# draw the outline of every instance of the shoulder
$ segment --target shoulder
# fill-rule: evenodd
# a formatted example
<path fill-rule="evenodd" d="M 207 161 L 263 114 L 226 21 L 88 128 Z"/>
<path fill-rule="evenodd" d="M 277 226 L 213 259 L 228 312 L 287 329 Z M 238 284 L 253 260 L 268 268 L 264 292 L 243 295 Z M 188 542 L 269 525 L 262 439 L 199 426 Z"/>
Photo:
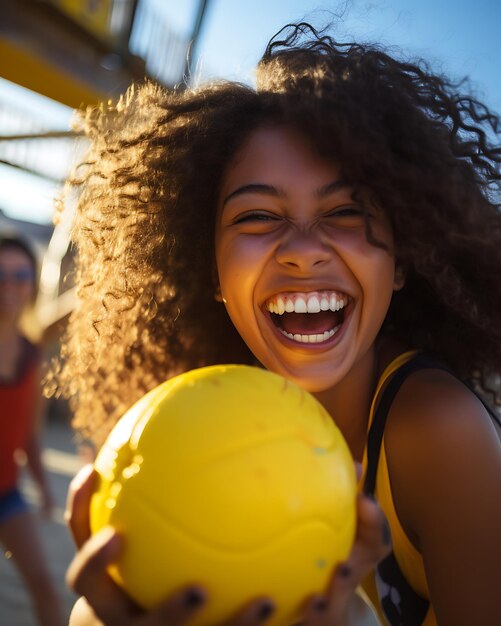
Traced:
<path fill-rule="evenodd" d="M 468 447 L 478 444 L 495 442 L 499 448 L 499 439 L 496 435 L 496 429 L 491 416 L 481 401 L 469 388 L 447 371 L 439 369 L 423 369 L 415 372 L 406 379 L 395 398 L 389 413 L 387 437 L 395 444 L 398 439 L 398 448 L 406 444 L 415 449 L 417 443 L 427 442 L 429 454 L 437 447 L 438 452 L 443 445 L 447 447 L 448 454 L 452 453 L 456 448 L 468 443 Z"/>
<path fill-rule="evenodd" d="M 485 436 L 490 440 L 495 431 L 494 422 L 482 402 L 469 388 L 447 371 L 436 368 L 419 370 L 411 374 L 404 382 L 393 402 L 389 416 L 389 437 L 404 437 L 409 433 L 414 438 L 424 437 L 431 443 L 451 445 L 455 442 L 461 444 L 466 436 L 480 437 Z"/>
<path fill-rule="evenodd" d="M 438 370 L 420 370 L 414 373 L 404 382 L 391 407 L 385 434 L 385 447 L 396 507 L 403 524 L 413 537 L 418 537 L 433 525 L 437 514 L 444 516 L 457 515 L 459 506 L 464 505 L 463 498 L 478 500 L 476 491 L 483 490 L 486 496 L 482 498 L 482 507 L 487 495 L 499 499 L 499 479 L 501 475 L 501 446 L 498 433 L 490 415 L 477 397 L 463 384 L 446 371 Z"/>

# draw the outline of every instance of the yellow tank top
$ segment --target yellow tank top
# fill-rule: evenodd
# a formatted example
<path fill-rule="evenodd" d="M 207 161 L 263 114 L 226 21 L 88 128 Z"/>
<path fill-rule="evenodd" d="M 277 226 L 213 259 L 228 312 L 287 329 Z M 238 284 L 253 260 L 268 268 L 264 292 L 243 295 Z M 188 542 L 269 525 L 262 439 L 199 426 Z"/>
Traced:
<path fill-rule="evenodd" d="M 429 595 L 422 557 L 410 540 L 400 524 L 393 500 L 385 450 L 384 440 L 383 436 L 377 470 L 375 495 L 387 518 L 391 529 L 393 550 L 395 558 L 403 574 L 410 585 L 419 596 L 429 600 Z M 373 421 L 376 407 L 382 390 L 389 379 L 397 370 L 416 354 L 414 350 L 399 356 L 391 362 L 380 377 L 372 403 L 369 418 L 369 430 Z M 376 589 L 374 576 L 372 573 L 364 582 L 362 586 L 374 605 L 379 614 L 382 624 L 387 623 L 383 615 Z M 422 626 L 436 626 L 436 620 L 431 605 Z M 367 447 L 364 452 L 362 464 L 363 470 L 360 486 L 363 485 L 367 468 Z"/>

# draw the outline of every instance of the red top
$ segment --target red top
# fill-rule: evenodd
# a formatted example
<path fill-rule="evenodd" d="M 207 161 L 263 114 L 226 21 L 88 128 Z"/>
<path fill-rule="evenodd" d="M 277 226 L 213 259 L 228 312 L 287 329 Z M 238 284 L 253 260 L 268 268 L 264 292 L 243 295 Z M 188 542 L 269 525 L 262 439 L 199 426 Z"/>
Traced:
<path fill-rule="evenodd" d="M 34 417 L 34 409 L 36 394 L 40 392 L 37 385 L 38 353 L 36 347 L 25 339 L 23 339 L 23 354 L 14 380 L 0 380 L 0 494 L 12 489 L 17 483 L 18 468 L 14 458 L 15 449 L 25 449 L 31 430 Z"/>

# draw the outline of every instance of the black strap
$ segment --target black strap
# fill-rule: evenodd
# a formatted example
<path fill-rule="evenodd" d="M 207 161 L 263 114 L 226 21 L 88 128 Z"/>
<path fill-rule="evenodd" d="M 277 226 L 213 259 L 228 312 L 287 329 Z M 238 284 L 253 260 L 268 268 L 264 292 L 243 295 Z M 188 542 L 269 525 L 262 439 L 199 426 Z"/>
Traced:
<path fill-rule="evenodd" d="M 375 412 L 368 436 L 367 447 L 367 470 L 364 485 L 364 491 L 367 495 L 374 496 L 376 481 L 377 469 L 385 426 L 388 414 L 393 401 L 402 384 L 412 372 L 426 368 L 440 368 L 436 361 L 423 354 L 419 353 L 413 357 L 398 369 L 391 378 L 381 394 L 380 400 L 376 407 Z"/>

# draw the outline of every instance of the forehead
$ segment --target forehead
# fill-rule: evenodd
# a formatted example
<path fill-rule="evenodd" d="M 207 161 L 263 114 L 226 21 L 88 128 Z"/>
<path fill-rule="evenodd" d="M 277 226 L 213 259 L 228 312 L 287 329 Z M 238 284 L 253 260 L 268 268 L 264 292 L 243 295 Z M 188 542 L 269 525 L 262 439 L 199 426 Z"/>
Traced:
<path fill-rule="evenodd" d="M 297 185 L 306 186 L 321 186 L 339 177 L 339 169 L 336 164 L 323 158 L 316 154 L 308 140 L 297 131 L 283 126 L 275 126 L 268 125 L 260 127 L 253 131 L 236 153 L 226 169 L 222 182 L 221 196 L 224 196 L 232 191 L 234 187 L 250 183 L 259 183 L 290 187 Z"/>

